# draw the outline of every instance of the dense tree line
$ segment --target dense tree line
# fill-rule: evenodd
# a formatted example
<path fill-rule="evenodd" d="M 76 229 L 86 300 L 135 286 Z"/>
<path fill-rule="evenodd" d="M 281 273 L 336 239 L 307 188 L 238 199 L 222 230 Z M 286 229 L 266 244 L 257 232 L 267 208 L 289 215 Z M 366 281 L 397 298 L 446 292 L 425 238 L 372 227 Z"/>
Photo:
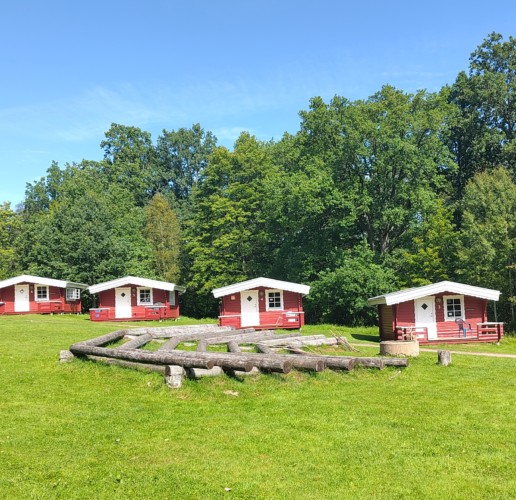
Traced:
<path fill-rule="evenodd" d="M 312 291 L 306 302 L 308 320 L 365 325 L 374 322 L 375 310 L 366 306 L 367 297 L 393 290 L 448 279 L 501 290 L 503 294 L 498 309 L 499 318 L 515 326 L 516 278 L 516 102 L 516 39 L 493 33 L 471 54 L 469 72 L 460 72 L 454 83 L 433 94 L 423 91 L 411 94 L 387 85 L 367 99 L 352 101 L 337 95 L 329 103 L 316 96 L 300 114 L 300 130 L 294 135 L 286 134 L 279 141 L 263 142 L 243 132 L 231 151 L 218 145 L 215 137 L 196 123 L 190 129 L 164 130 L 154 144 L 149 133 L 132 126 L 113 124 L 101 144 L 104 160 L 50 166 L 45 177 L 27 186 L 24 204 L 14 209 L 6 202 L 0 206 L 0 280 L 23 272 L 92 284 L 129 274 L 178 282 L 188 287 L 182 311 L 195 316 L 216 315 L 216 304 L 210 293 L 213 288 L 260 275 L 312 285 Z"/>

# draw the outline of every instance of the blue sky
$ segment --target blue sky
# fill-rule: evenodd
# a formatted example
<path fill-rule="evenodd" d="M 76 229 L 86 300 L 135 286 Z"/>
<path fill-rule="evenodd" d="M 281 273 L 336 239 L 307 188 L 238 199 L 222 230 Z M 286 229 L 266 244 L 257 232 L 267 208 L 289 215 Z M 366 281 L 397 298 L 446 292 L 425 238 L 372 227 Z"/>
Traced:
<path fill-rule="evenodd" d="M 408 92 L 423 88 L 434 91 L 453 81 L 460 70 L 467 70 L 469 55 L 492 30 L 503 34 L 505 38 L 516 35 L 516 2 L 503 0 L 489 4 L 475 0 L 420 2 L 397 1 L 267 0 L 260 1 L 206 0 L 173 1 L 91 0 L 87 2 L 19 0 L 4 2 L 0 17 L 0 202 L 11 201 L 13 206 L 23 200 L 26 183 L 44 176 L 53 159 L 61 164 L 102 159 L 100 144 L 112 122 L 139 127 L 151 133 L 154 142 L 164 129 L 173 130 L 197 123 L 217 136 L 219 144 L 231 148 L 240 131 L 247 130 L 261 140 L 280 139 L 285 130 L 294 134 L 299 128 L 298 111 L 307 109 L 310 97 L 321 95 L 326 101 L 336 94 L 353 100 L 366 98 L 388 83 Z"/>

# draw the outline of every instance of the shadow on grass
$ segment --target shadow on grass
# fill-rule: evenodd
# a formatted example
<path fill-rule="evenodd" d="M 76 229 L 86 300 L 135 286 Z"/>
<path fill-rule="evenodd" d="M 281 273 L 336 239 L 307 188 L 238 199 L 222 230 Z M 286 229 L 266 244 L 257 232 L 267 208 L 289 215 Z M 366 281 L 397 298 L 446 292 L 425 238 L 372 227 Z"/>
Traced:
<path fill-rule="evenodd" d="M 378 343 L 380 342 L 380 338 L 376 335 L 371 335 L 355 333 L 351 333 L 350 335 L 353 339 L 363 341 Z"/>

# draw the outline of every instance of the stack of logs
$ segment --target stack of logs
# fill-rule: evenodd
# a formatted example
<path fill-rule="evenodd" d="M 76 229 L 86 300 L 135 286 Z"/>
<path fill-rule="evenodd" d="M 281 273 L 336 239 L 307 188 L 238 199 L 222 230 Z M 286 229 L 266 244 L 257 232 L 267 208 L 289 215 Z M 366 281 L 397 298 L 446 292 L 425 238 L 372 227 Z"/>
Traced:
<path fill-rule="evenodd" d="M 351 370 L 356 366 L 382 369 L 388 365 L 402 367 L 408 366 L 408 360 L 403 358 L 335 356 L 319 355 L 303 351 L 302 347 L 340 344 L 338 338 L 328 338 L 323 335 L 303 336 L 298 333 L 277 335 L 274 331 L 256 331 L 252 328 L 235 330 L 214 325 L 191 325 L 191 326 L 157 328 L 141 328 L 129 330 L 120 330 L 89 340 L 73 344 L 68 351 L 61 351 L 61 360 L 68 360 L 73 355 L 97 361 L 112 363 L 134 368 L 142 368 L 163 372 L 167 383 L 172 387 L 180 387 L 184 375 L 194 378 L 217 375 L 226 372 L 237 375 L 265 372 L 289 373 L 292 369 L 320 372 L 326 368 L 337 370 Z M 179 344 L 197 342 L 197 351 L 188 351 L 176 349 Z M 155 351 L 140 349 L 152 341 L 159 341 L 163 344 Z M 243 352 L 241 344 L 253 344 L 258 352 Z M 215 351 L 208 351 L 208 346 L 226 346 L 227 352 Z M 103 347 L 121 340 L 128 340 L 115 348 Z M 280 354 L 276 351 L 291 351 L 294 354 Z"/>

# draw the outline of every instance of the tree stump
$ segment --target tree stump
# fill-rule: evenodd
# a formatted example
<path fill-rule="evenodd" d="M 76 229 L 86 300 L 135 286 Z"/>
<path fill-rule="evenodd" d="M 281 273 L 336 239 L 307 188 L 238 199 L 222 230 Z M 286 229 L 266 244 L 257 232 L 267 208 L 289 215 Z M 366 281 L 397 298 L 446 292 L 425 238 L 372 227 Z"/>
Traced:
<path fill-rule="evenodd" d="M 442 350 L 438 350 L 438 364 L 445 366 L 449 366 L 452 362 L 451 357 L 451 353 L 450 351 Z"/>
<path fill-rule="evenodd" d="M 73 353 L 68 350 L 61 350 L 60 353 L 60 361 L 61 363 L 65 363 L 69 362 L 73 360 L 75 356 L 74 357 Z"/>
<path fill-rule="evenodd" d="M 185 371 L 184 371 L 183 367 L 175 365 L 167 365 L 165 369 L 165 382 L 168 387 L 173 388 L 180 388 L 182 385 Z"/>

